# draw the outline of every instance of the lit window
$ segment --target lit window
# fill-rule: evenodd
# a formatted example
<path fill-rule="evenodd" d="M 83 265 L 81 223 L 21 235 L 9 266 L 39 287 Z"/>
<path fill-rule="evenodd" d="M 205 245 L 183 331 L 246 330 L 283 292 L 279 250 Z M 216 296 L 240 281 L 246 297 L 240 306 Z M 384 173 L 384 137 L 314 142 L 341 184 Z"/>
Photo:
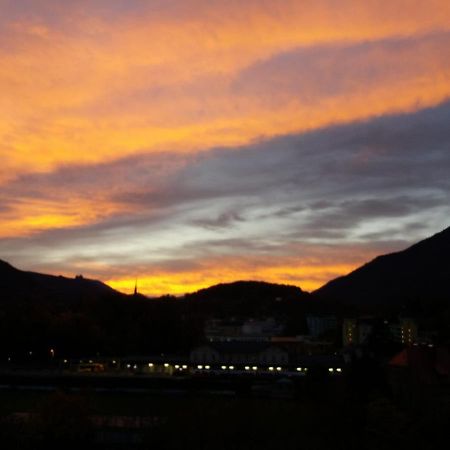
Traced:
<path fill-rule="evenodd" d="M 251 369 L 250 368 L 249 366 L 245 366 L 245 370 L 247 371 Z"/>
<path fill-rule="evenodd" d="M 197 368 L 199 369 L 203 369 L 203 366 L 202 365 L 198 365 Z"/>
<path fill-rule="evenodd" d="M 148 366 L 148 367 L 152 367 L 155 365 L 153 363 L 149 363 Z"/>
<path fill-rule="evenodd" d="M 328 371 L 330 372 L 334 372 L 334 369 L 333 368 L 329 368 Z"/>
<path fill-rule="evenodd" d="M 254 367 L 253 365 L 252 370 L 256 371 L 258 369 L 255 365 Z"/>
<path fill-rule="evenodd" d="M 164 365 L 165 368 L 168 368 L 169 366 L 168 362 L 167 364 L 166 362 Z"/>
<path fill-rule="evenodd" d="M 226 366 L 221 366 L 222 371 L 223 370 L 226 370 Z"/>
<path fill-rule="evenodd" d="M 234 370 L 234 366 L 230 366 L 228 367 L 230 370 Z"/>
<path fill-rule="evenodd" d="M 341 368 L 337 368 L 336 371 L 340 373 L 342 372 L 342 369 Z"/>
<path fill-rule="evenodd" d="M 277 371 L 281 371 L 283 369 L 281 367 L 277 367 L 276 369 Z"/>
<path fill-rule="evenodd" d="M 187 365 L 183 365 L 182 367 L 183 369 L 187 369 Z"/>
<path fill-rule="evenodd" d="M 299 372 L 303 371 L 302 370 L 302 368 L 301 367 L 297 367 L 296 371 L 297 370 Z"/>
<path fill-rule="evenodd" d="M 208 366 L 207 364 L 205 367 L 206 370 L 209 370 L 210 368 L 209 364 Z"/>
<path fill-rule="evenodd" d="M 268 369 L 269 371 L 273 371 L 274 369 L 274 367 L 269 367 Z"/>

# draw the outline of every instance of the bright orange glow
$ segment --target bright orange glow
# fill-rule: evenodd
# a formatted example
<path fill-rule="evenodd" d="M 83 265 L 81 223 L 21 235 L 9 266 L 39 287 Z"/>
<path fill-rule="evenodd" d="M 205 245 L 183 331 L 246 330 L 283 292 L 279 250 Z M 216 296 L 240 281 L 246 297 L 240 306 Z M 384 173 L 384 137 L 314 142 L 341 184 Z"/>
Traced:
<path fill-rule="evenodd" d="M 296 285 L 307 291 L 315 290 L 329 280 L 349 272 L 356 267 L 342 264 L 334 266 L 308 267 L 299 270 L 294 267 L 280 267 L 260 269 L 256 271 L 251 269 L 247 272 L 239 270 L 225 270 L 225 273 L 196 272 L 177 274 L 163 273 L 139 277 L 139 292 L 145 295 L 156 296 L 167 294 L 178 295 L 196 291 L 220 283 L 227 283 L 239 280 L 259 280 L 274 283 Z M 133 294 L 135 279 L 131 278 L 106 280 L 108 285 L 115 289 L 128 294 Z"/>
<path fill-rule="evenodd" d="M 139 292 L 151 296 L 155 296 L 167 294 L 180 295 L 220 283 L 226 283 L 241 280 L 259 280 L 268 282 L 301 286 L 305 291 L 312 291 L 335 277 L 348 273 L 361 264 L 374 256 L 374 252 L 355 250 L 350 262 L 333 263 L 325 258 L 321 259 L 314 258 L 303 261 L 299 258 L 281 257 L 271 263 L 250 257 L 239 259 L 229 257 L 225 258 L 200 261 L 199 266 L 195 270 L 183 271 L 171 271 L 157 268 L 153 268 L 150 272 L 123 274 L 106 281 L 108 285 L 122 292 L 130 294 L 134 291 L 136 278 L 138 282 Z"/>

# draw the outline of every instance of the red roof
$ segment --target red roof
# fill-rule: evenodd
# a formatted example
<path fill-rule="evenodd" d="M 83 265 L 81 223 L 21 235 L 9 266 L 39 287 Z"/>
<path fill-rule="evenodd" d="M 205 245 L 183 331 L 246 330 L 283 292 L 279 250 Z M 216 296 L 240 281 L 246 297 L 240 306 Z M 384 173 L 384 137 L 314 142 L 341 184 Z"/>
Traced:
<path fill-rule="evenodd" d="M 421 380 L 426 383 L 432 383 L 437 381 L 436 375 L 445 376 L 450 376 L 450 356 L 448 348 L 412 347 L 408 347 L 393 357 L 388 364 L 393 367 L 402 367 L 411 369 L 414 374 Z"/>
<path fill-rule="evenodd" d="M 405 349 L 396 355 L 390 360 L 388 364 L 391 366 L 402 367 L 407 367 L 409 364 L 407 352 L 407 350 Z"/>

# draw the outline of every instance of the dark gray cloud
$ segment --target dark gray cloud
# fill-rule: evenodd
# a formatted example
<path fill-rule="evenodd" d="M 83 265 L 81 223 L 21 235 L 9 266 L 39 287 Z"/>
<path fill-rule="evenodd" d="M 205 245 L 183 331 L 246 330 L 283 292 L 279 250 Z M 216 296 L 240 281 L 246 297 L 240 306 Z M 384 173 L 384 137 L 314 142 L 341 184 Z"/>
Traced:
<path fill-rule="evenodd" d="M 450 205 L 450 101 L 439 106 L 411 114 L 387 116 L 348 125 L 325 128 L 314 132 L 287 136 L 255 143 L 232 151 L 218 148 L 197 156 L 144 155 L 93 167 L 67 167 L 48 174 L 27 174 L 3 187 L 0 197 L 0 208 L 9 208 L 14 202 L 41 199 L 58 202 L 69 192 L 81 196 L 95 196 L 97 192 L 108 193 L 106 199 L 118 205 L 132 205 L 135 213 L 117 213 L 93 224 L 71 229 L 53 230 L 24 238 L 0 239 L 0 256 L 23 266 L 45 252 L 46 258 L 40 266 L 74 267 L 69 261 L 103 261 L 116 268 L 122 264 L 162 265 L 195 257 L 208 257 L 222 254 L 289 255 L 297 243 L 333 243 L 340 246 L 372 241 L 381 251 L 410 243 L 449 225 Z"/>
<path fill-rule="evenodd" d="M 69 167 L 47 174 L 31 174 L 22 176 L 2 189 L 0 196 L 3 205 L 21 198 L 58 198 L 68 191 L 90 196 L 97 191 L 108 191 L 108 199 L 124 204 L 132 203 L 145 207 L 169 207 L 220 198 L 260 197 L 264 193 L 279 195 L 281 201 L 288 197 L 302 199 L 294 205 L 279 205 L 279 214 L 298 211 L 314 203 L 314 209 L 331 207 L 336 196 L 342 201 L 364 193 L 369 197 L 399 195 L 399 189 L 419 190 L 427 195 L 427 189 L 445 194 L 450 191 L 450 179 L 447 175 L 450 168 L 450 103 L 409 115 L 391 116 L 345 126 L 326 128 L 315 132 L 278 138 L 244 147 L 238 150 L 217 149 L 195 157 L 154 154 L 121 160 L 91 167 Z M 316 192 L 322 196 L 307 197 Z"/>
<path fill-rule="evenodd" d="M 381 40 L 352 43 L 330 43 L 320 46 L 296 48 L 255 63 L 240 73 L 232 85 L 232 91 L 240 95 L 259 97 L 261 104 L 284 104 L 294 102 L 314 106 L 325 97 L 330 98 L 351 93 L 370 93 L 382 84 L 397 85 L 409 79 L 412 73 L 419 77 L 427 77 L 427 67 L 431 65 L 440 69 L 444 73 L 449 71 L 450 63 L 441 58 L 450 44 L 450 32 L 444 31 L 423 36 L 392 37 Z M 278 86 L 279 96 L 273 97 L 273 86 Z M 418 68 L 417 57 L 423 62 L 423 66 Z M 423 73 L 417 72 L 422 69 Z"/>
<path fill-rule="evenodd" d="M 302 226 L 313 230 L 325 230 L 332 231 L 346 229 L 351 229 L 356 225 L 362 221 L 377 218 L 400 218 L 424 211 L 428 211 L 434 207 L 440 207 L 447 202 L 447 197 L 437 196 L 410 197 L 402 195 L 397 197 L 391 197 L 386 199 L 368 198 L 360 200 L 350 200 L 338 203 L 327 209 L 316 211 L 312 210 L 311 220 Z"/>
<path fill-rule="evenodd" d="M 212 218 L 195 219 L 192 223 L 197 226 L 203 227 L 207 229 L 216 229 L 227 228 L 231 226 L 236 222 L 241 222 L 245 220 L 244 218 L 237 213 L 233 211 L 228 211 L 220 214 L 216 217 Z"/>

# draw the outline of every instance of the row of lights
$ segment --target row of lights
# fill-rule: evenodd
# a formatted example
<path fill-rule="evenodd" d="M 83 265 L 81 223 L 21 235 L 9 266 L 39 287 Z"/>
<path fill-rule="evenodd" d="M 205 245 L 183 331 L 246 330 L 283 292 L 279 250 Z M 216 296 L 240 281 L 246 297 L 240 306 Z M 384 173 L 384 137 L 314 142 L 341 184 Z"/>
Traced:
<path fill-rule="evenodd" d="M 282 367 L 277 367 L 272 366 L 268 367 L 268 369 L 271 373 L 275 371 L 280 372 L 283 370 Z M 246 366 L 244 367 L 245 371 L 257 371 L 259 367 L 255 366 Z M 230 366 L 222 365 L 221 368 L 223 370 L 234 370 L 236 366 Z M 201 370 L 204 369 L 209 370 L 210 366 L 197 365 L 197 369 Z M 296 370 L 298 372 L 307 372 L 308 370 L 307 368 L 297 367 Z M 339 371 L 342 369 L 336 369 Z"/>
<path fill-rule="evenodd" d="M 212 368 L 208 365 L 197 365 L 197 369 L 202 370 L 209 370 Z M 178 370 L 185 370 L 189 367 L 186 365 L 179 365 L 177 364 L 173 367 Z M 282 367 L 275 367 L 271 366 L 267 369 L 272 372 L 275 371 L 282 372 Z M 330 368 L 327 370 L 331 373 L 337 372 L 338 373 L 342 372 L 342 368 Z M 247 371 L 253 370 L 254 371 L 258 370 L 257 366 L 246 366 L 243 368 Z M 236 368 L 233 366 L 228 366 L 222 365 L 221 368 L 223 370 L 233 370 Z M 298 367 L 296 369 L 297 372 L 305 372 L 309 369 L 306 368 Z M 154 363 L 148 363 L 148 367 L 150 368 L 154 367 Z M 164 363 L 164 367 L 166 368 L 170 367 L 170 363 Z M 137 369 L 137 364 L 133 364 L 133 369 Z M 64 359 L 63 363 L 67 364 L 69 360 Z M 131 368 L 131 364 L 127 364 L 126 367 Z M 433 347 L 433 345 L 429 343 L 428 347 Z M 94 360 L 87 361 L 92 364 Z M 111 363 L 116 364 L 115 359 Z M 8 362 L 12 358 L 8 357 Z M 80 360 L 80 363 L 83 363 L 83 360 Z M 417 343 L 414 344 L 417 345 Z"/>
<path fill-rule="evenodd" d="M 212 366 L 208 365 L 197 365 L 197 370 L 210 370 Z M 244 366 L 245 371 L 257 371 L 259 367 L 255 366 Z M 283 370 L 280 366 L 275 367 L 271 366 L 267 368 L 271 372 L 275 371 L 280 372 Z M 331 374 L 335 372 L 339 373 L 343 372 L 341 368 L 328 368 L 328 370 Z M 185 370 L 189 367 L 186 365 L 179 365 L 177 364 L 173 367 L 178 370 Z M 231 366 L 222 365 L 221 368 L 223 370 L 235 370 L 235 366 L 229 365 Z M 307 372 L 308 368 L 297 367 L 296 370 L 298 372 Z M 128 363 L 126 366 L 129 370 L 132 366 L 134 370 L 138 368 L 137 364 L 132 365 Z M 149 368 L 153 368 L 155 364 L 151 363 L 147 363 Z M 165 368 L 169 368 L 171 364 L 167 363 L 163 363 Z M 93 363 L 93 361 L 89 359 L 89 363 Z M 68 362 L 67 360 L 64 360 L 64 364 Z M 112 361 L 113 364 L 116 364 L 116 361 Z"/>
<path fill-rule="evenodd" d="M 208 365 L 197 365 L 197 370 L 210 370 L 212 366 Z M 267 368 L 271 372 L 276 371 L 280 372 L 283 370 L 282 367 L 277 366 L 277 367 L 271 366 Z M 259 367 L 255 366 L 244 366 L 245 371 L 257 371 Z M 189 367 L 186 365 L 174 365 L 174 368 L 180 370 L 185 370 Z M 222 365 L 221 368 L 223 370 L 235 370 L 235 366 L 231 365 L 230 366 Z M 307 372 L 308 368 L 297 367 L 296 370 L 298 372 Z M 164 362 L 164 367 L 166 368 L 170 367 L 170 364 Z M 150 368 L 154 367 L 154 363 L 149 363 L 148 366 Z M 129 364 L 127 364 L 126 368 L 131 368 L 132 366 Z M 132 368 L 137 369 L 138 366 L 135 364 Z M 338 372 L 342 372 L 340 368 L 335 370 Z M 331 373 L 334 369 L 330 368 L 329 370 Z"/>

